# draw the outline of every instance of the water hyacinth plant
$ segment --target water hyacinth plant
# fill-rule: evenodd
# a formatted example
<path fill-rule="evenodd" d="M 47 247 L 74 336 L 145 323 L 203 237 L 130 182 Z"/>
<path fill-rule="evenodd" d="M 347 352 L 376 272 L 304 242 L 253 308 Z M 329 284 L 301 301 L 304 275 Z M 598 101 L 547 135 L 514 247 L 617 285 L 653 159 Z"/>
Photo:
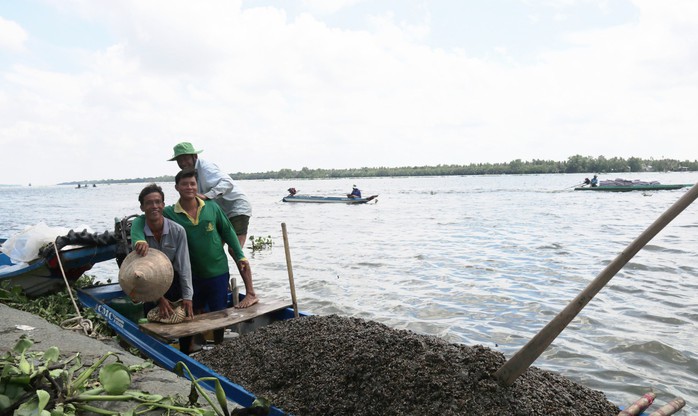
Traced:
<path fill-rule="evenodd" d="M 229 416 L 226 397 L 217 379 L 215 379 L 217 404 L 199 384 L 209 379 L 195 379 L 183 363 L 179 362 L 177 368 L 180 375 L 186 373 L 193 382 L 188 403 L 178 397 L 158 395 L 131 389 L 132 373 L 153 366 L 148 362 L 143 365 L 125 366 L 115 353 L 109 352 L 88 367 L 83 364 L 79 353 L 62 360 L 59 349 L 53 346 L 44 352 L 29 352 L 35 342 L 23 335 L 13 349 L 0 357 L 0 414 L 20 416 L 73 416 L 89 412 L 102 415 L 123 415 L 132 416 L 153 411 L 164 413 L 209 416 Z M 257 401 L 248 409 L 236 409 L 232 414 L 250 414 L 267 415 L 271 406 L 264 399 Z M 201 395 L 211 407 L 202 409 L 197 403 Z M 118 410 L 114 410 L 116 402 L 123 403 Z M 105 363 L 111 356 L 117 361 Z M 131 408 L 123 411 L 124 406 Z M 255 413 L 242 413 L 250 411 Z"/>
<path fill-rule="evenodd" d="M 272 239 L 270 235 L 266 237 L 258 237 L 250 236 L 251 248 L 253 252 L 262 250 L 267 249 L 271 249 L 272 245 Z"/>
<path fill-rule="evenodd" d="M 31 299 L 24 295 L 20 286 L 11 286 L 5 283 L 0 288 L 0 303 L 3 303 L 15 309 L 24 311 L 39 316 L 49 322 L 60 326 L 64 322 L 69 319 L 77 317 L 74 306 L 68 293 L 64 290 L 60 291 L 56 293 Z M 93 329 L 95 336 L 108 338 L 116 336 L 114 332 L 93 310 L 89 309 L 81 308 L 81 313 L 84 318 L 91 320 L 94 326 Z M 72 283 L 72 289 L 93 286 L 99 284 L 93 276 L 84 275 Z M 76 296 L 75 291 L 72 295 Z"/>

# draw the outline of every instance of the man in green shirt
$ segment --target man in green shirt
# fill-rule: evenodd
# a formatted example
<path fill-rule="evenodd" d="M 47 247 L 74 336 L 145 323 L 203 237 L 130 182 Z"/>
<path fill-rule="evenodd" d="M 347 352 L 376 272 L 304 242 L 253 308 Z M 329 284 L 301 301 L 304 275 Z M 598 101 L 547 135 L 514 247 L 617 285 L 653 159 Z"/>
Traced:
<path fill-rule="evenodd" d="M 196 169 L 184 169 L 175 176 L 175 189 L 180 193 L 180 200 L 173 206 L 164 207 L 163 215 L 184 227 L 187 235 L 194 289 L 193 304 L 195 310 L 202 311 L 207 305 L 210 311 L 225 309 L 227 305 L 227 299 L 229 275 L 228 261 L 223 242 L 227 243 L 232 249 L 234 259 L 246 288 L 246 296 L 236 307 L 245 308 L 257 303 L 258 299 L 253 287 L 251 269 L 248 261 L 245 257 L 233 228 L 228 219 L 217 204 L 204 201 L 197 197 Z M 137 221 L 142 221 L 141 217 L 134 219 L 131 231 L 131 235 L 134 247 L 145 242 L 145 237 L 139 231 L 143 229 Z"/>

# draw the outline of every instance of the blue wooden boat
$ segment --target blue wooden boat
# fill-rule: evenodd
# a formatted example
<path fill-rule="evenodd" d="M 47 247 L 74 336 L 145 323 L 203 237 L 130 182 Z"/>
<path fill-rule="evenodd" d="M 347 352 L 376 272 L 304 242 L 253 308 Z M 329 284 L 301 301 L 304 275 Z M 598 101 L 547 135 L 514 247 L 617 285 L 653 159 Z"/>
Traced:
<path fill-rule="evenodd" d="M 183 334 L 177 328 L 182 328 L 187 332 L 186 327 L 199 327 L 196 332 L 203 332 L 201 327 L 210 318 L 219 320 L 224 319 L 232 325 L 236 325 L 240 334 L 277 321 L 293 319 L 295 315 L 292 307 L 283 301 L 269 301 L 263 300 L 247 309 L 230 309 L 207 314 L 203 319 L 195 317 L 193 321 L 172 325 L 148 323 L 138 325 L 138 318 L 143 316 L 142 305 L 130 302 L 118 284 L 106 284 L 77 290 L 79 302 L 84 306 L 92 309 L 105 319 L 108 324 L 122 339 L 154 361 L 158 366 L 173 372 L 177 363 L 182 362 L 187 366 L 195 378 L 211 377 L 218 380 L 228 399 L 245 407 L 250 407 L 256 398 L 254 394 L 199 362 L 194 357 L 181 353 L 174 345 L 174 338 L 170 341 L 163 339 L 163 334 L 171 334 L 164 337 L 175 338 Z M 289 415 L 279 408 L 272 407 L 269 414 L 273 416 Z M 215 381 L 200 382 L 209 391 L 215 392 Z M 304 312 L 299 316 L 308 316 Z M 240 294 L 241 300 L 245 296 Z M 650 414 L 645 412 L 642 416 Z"/>
<path fill-rule="evenodd" d="M 11 286 L 20 286 L 26 295 L 30 297 L 35 297 L 61 290 L 65 285 L 59 263 L 54 250 L 50 249 L 46 254 L 26 263 L 15 264 L 5 253 L 0 252 L 0 284 L 7 283 Z M 67 245 L 59 249 L 61 264 L 68 280 L 75 280 L 96 263 L 116 258 L 116 241 L 112 241 L 106 244 L 98 245 Z M 7 240 L 0 239 L 0 245 Z"/>
<path fill-rule="evenodd" d="M 241 386 L 232 382 L 191 357 L 179 351 L 174 345 L 176 338 L 193 333 L 205 332 L 207 324 L 214 322 L 213 326 L 220 326 L 223 321 L 228 325 L 236 325 L 240 333 L 248 332 L 275 321 L 292 319 L 295 315 L 290 302 L 261 299 L 257 304 L 245 309 L 230 309 L 196 316 L 190 321 L 174 325 L 150 323 L 138 324 L 138 316 L 142 317 L 142 305 L 130 303 L 118 283 L 78 289 L 78 299 L 86 307 L 91 308 L 104 318 L 110 327 L 125 341 L 154 361 L 158 366 L 173 372 L 178 361 L 184 363 L 195 378 L 212 377 L 218 379 L 228 399 L 245 407 L 252 405 L 256 397 Z M 272 406 L 270 415 L 279 416 L 287 414 L 279 409 Z M 210 391 L 215 391 L 215 382 L 202 382 L 201 384 Z"/>
<path fill-rule="evenodd" d="M 354 204 L 363 204 L 376 199 L 379 195 L 374 195 L 364 198 L 335 197 L 327 196 L 323 196 L 301 195 L 298 194 L 294 195 L 289 195 L 283 198 L 283 202 L 310 203 L 331 203 Z"/>

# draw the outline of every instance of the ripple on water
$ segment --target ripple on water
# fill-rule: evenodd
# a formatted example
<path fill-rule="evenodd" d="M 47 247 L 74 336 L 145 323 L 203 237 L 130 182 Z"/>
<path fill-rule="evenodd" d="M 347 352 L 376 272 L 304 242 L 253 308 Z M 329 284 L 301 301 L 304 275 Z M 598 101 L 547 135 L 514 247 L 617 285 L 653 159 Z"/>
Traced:
<path fill-rule="evenodd" d="M 610 350 L 610 352 L 620 354 L 627 354 L 631 355 L 636 352 L 642 353 L 642 355 L 650 355 L 668 364 L 671 363 L 685 364 L 691 361 L 687 356 L 662 342 L 658 341 L 649 341 L 642 343 L 627 343 L 619 344 Z"/>
<path fill-rule="evenodd" d="M 584 179 L 584 175 L 483 176 L 471 177 L 413 178 L 361 178 L 360 186 L 365 193 L 380 194 L 379 203 L 359 206 L 325 206 L 279 202 L 289 186 L 311 194 L 342 194 L 353 184 L 347 180 L 241 181 L 254 204 L 249 234 L 273 237 L 274 249 L 250 255 L 256 291 L 262 296 L 289 297 L 288 280 L 280 224 L 286 222 L 299 308 L 314 314 L 356 316 L 466 344 L 483 344 L 511 356 L 555 316 L 617 256 L 684 193 L 680 192 L 655 193 L 650 197 L 629 193 L 622 195 L 560 191 Z M 680 395 L 687 400 L 686 414 L 698 413 L 698 347 L 695 341 L 695 324 L 698 320 L 698 258 L 694 253 L 698 244 L 698 210 L 690 206 L 650 242 L 587 306 L 534 365 L 559 372 L 590 387 L 604 391 L 611 401 L 626 405 L 653 387 L 660 403 Z M 62 187 L 1 191 L 0 237 L 44 219 L 51 226 L 75 226 L 86 222 L 96 230 L 113 229 L 114 218 L 138 212 L 137 195 L 143 184 L 98 187 L 81 193 L 83 203 L 74 205 L 75 190 Z M 694 183 L 694 175 L 678 174 L 639 174 L 632 177 L 672 183 Z M 116 264 L 97 264 L 92 271 L 99 276 L 116 277 Z M 168 202 L 177 200 L 171 183 L 163 184 Z"/>

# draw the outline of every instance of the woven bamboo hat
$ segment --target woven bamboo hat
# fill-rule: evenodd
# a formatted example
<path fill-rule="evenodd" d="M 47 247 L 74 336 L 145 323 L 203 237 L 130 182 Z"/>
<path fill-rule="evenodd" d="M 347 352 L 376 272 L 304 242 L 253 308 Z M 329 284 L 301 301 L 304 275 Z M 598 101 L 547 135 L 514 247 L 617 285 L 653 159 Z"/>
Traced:
<path fill-rule="evenodd" d="M 141 302 L 156 301 L 166 293 L 173 281 L 174 271 L 171 263 L 166 255 L 160 251 L 149 247 L 147 256 L 142 256 L 132 251 L 124 260 L 119 271 L 119 283 L 125 293 L 135 302 Z"/>

